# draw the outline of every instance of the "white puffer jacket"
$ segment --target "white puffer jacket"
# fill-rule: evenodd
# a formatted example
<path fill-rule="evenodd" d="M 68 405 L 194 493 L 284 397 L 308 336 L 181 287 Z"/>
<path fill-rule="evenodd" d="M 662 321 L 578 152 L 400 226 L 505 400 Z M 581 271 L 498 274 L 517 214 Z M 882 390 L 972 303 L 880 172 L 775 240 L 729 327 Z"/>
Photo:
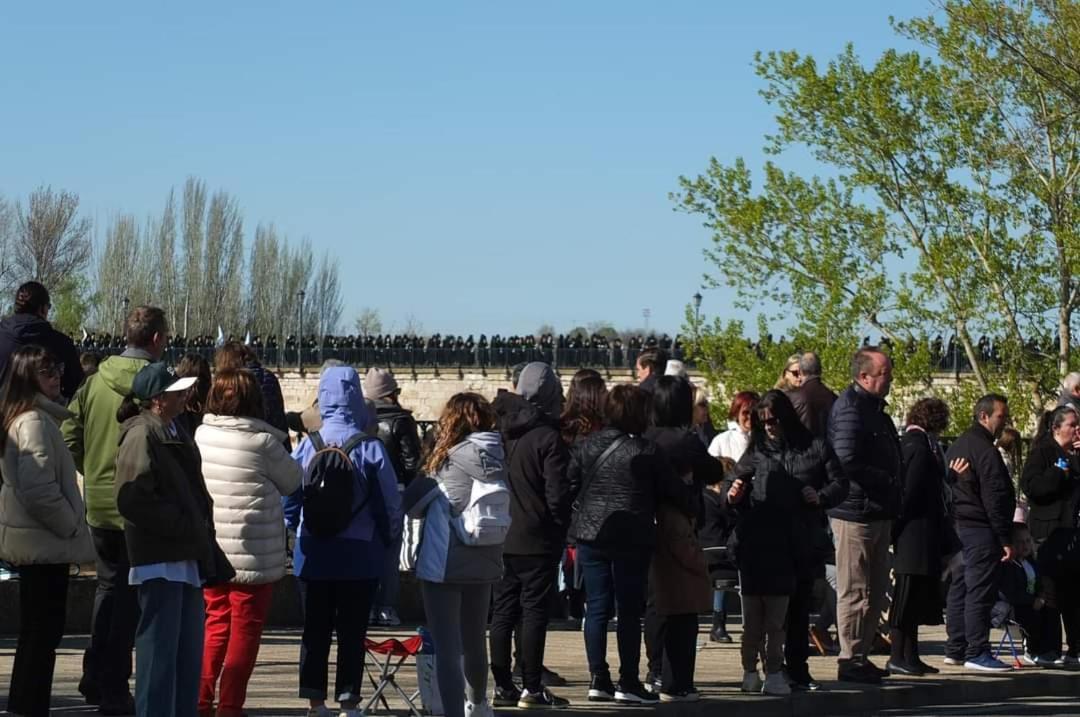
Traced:
<path fill-rule="evenodd" d="M 95 555 L 85 517 L 85 508 L 78 487 L 74 462 L 61 434 L 58 423 L 71 415 L 67 410 L 38 394 L 34 409 L 21 414 L 14 419 L 7 433 L 2 464 L 2 483 L 0 487 L 0 557 L 15 565 L 80 563 L 93 560 Z"/>
<path fill-rule="evenodd" d="M 284 576 L 286 543 L 282 496 L 292 494 L 301 485 L 302 471 L 283 446 L 286 435 L 260 419 L 206 414 L 195 435 L 202 460 L 202 470 L 206 486 L 214 501 L 214 519 L 218 542 L 236 571 L 235 583 L 262 584 L 273 582 Z"/>

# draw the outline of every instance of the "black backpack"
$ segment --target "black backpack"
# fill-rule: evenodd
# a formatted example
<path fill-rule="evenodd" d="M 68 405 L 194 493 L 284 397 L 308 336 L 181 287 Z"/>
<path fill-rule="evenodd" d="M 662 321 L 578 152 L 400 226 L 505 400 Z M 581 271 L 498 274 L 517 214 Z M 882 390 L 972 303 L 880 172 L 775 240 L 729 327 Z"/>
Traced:
<path fill-rule="evenodd" d="M 367 488 L 360 503 L 354 510 L 356 468 L 350 456 L 353 450 L 362 443 L 376 439 L 363 433 L 357 434 L 341 446 L 328 446 L 317 431 L 312 431 L 309 437 L 316 452 L 307 466 L 303 483 L 303 504 L 304 524 L 312 535 L 325 538 L 333 537 L 344 531 L 359 512 L 367 506 L 373 494 L 371 477 L 365 475 L 362 484 Z"/>

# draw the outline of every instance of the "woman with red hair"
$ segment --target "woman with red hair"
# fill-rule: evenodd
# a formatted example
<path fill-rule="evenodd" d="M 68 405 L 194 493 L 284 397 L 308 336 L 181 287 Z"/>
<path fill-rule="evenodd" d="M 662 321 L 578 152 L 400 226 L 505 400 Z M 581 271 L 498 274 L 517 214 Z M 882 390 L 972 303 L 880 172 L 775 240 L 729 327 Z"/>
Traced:
<path fill-rule="evenodd" d="M 709 453 L 715 457 L 727 457 L 737 462 L 745 451 L 748 445 L 749 441 L 753 408 L 760 399 L 759 395 L 752 391 L 741 391 L 733 398 L 728 415 L 728 429 L 715 437 L 709 447 Z"/>

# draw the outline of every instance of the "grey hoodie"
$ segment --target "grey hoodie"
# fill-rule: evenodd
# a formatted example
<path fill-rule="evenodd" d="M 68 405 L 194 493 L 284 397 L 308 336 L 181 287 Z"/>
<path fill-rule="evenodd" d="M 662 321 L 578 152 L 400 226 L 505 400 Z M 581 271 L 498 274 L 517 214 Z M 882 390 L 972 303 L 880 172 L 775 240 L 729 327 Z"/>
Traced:
<path fill-rule="evenodd" d="M 446 460 L 434 476 L 418 476 L 408 487 L 403 497 L 403 506 L 410 518 L 425 518 L 416 571 L 418 579 L 441 583 L 476 583 L 495 582 L 503 578 L 502 545 L 472 546 L 462 543 L 451 526 L 451 520 L 460 515 L 469 502 L 474 481 L 506 483 L 507 478 L 504 451 L 500 434 L 493 432 L 472 433 L 451 450 Z"/>
<path fill-rule="evenodd" d="M 522 371 L 517 384 L 517 391 L 521 396 L 535 405 L 550 416 L 557 418 L 561 412 L 563 396 L 561 383 L 550 366 L 540 362 L 533 362 L 526 365 Z"/>

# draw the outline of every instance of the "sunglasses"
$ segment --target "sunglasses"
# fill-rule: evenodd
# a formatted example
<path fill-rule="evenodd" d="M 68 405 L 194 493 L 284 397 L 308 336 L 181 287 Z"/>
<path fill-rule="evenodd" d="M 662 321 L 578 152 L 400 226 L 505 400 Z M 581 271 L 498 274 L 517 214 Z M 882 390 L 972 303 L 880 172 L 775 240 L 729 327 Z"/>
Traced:
<path fill-rule="evenodd" d="M 785 373 L 795 377 L 799 377 L 801 376 L 801 372 L 799 370 L 795 369 L 788 369 Z"/>
<path fill-rule="evenodd" d="M 50 378 L 62 378 L 64 374 L 64 364 L 57 364 L 52 366 L 38 369 L 38 374 Z"/>
<path fill-rule="evenodd" d="M 774 416 L 770 417 L 761 419 L 763 424 L 770 427 L 777 426 L 780 422 L 778 418 Z"/>

